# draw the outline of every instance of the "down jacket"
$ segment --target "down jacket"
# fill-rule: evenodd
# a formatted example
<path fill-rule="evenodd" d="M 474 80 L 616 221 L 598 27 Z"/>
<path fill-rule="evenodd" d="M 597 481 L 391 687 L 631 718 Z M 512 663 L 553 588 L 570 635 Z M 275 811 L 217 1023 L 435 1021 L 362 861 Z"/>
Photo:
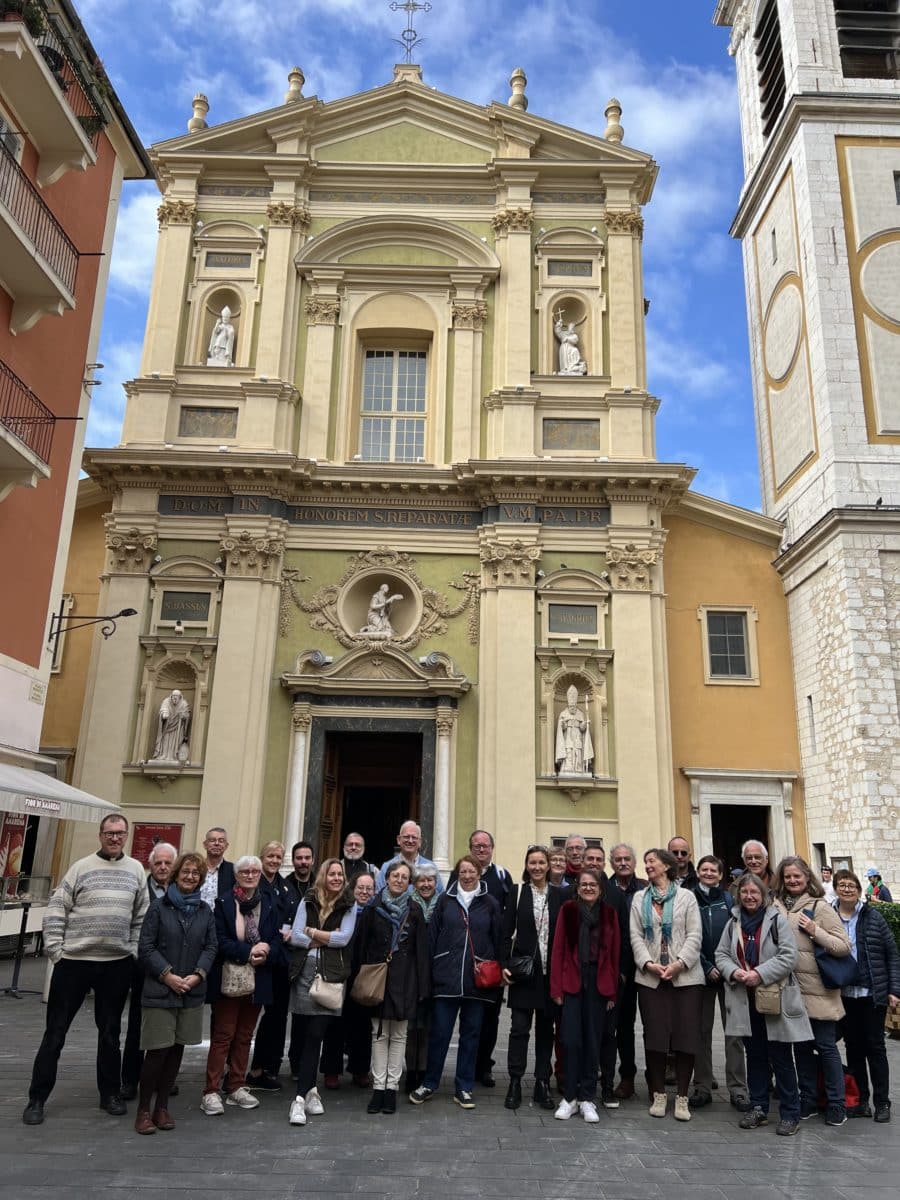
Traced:
<path fill-rule="evenodd" d="M 715 955 L 723 930 L 730 921 L 734 902 L 732 896 L 718 887 L 711 887 L 706 894 L 698 884 L 694 892 L 698 904 L 702 927 L 702 945 L 700 955 L 701 963 L 708 986 L 718 986 L 717 981 L 709 981 L 709 973 L 716 968 Z"/>
<path fill-rule="evenodd" d="M 213 913 L 205 902 L 182 916 L 166 895 L 152 904 L 143 922 L 138 945 L 138 960 L 144 976 L 140 1005 L 147 1008 L 187 1008 L 201 1006 L 208 988 L 206 980 L 216 959 L 217 943 Z M 201 982 L 184 995 L 174 992 L 161 977 L 168 970 L 182 977 L 202 972 Z"/>
<path fill-rule="evenodd" d="M 797 977 L 810 1019 L 831 1021 L 839 1019 L 845 1014 L 839 989 L 826 988 L 819 973 L 814 946 L 819 945 L 835 956 L 842 957 L 850 953 L 850 942 L 839 917 L 826 900 L 804 894 L 795 899 L 789 912 L 778 898 L 775 903 L 788 920 L 798 948 Z M 799 921 L 804 909 L 813 911 L 816 930 L 812 938 L 799 927 Z"/>
<path fill-rule="evenodd" d="M 812 1041 L 813 1035 L 803 996 L 794 972 L 798 959 L 798 949 L 789 921 L 783 912 L 774 905 L 768 905 L 759 934 L 759 962 L 756 968 L 764 985 L 786 980 L 781 993 L 781 1014 L 765 1014 L 767 1038 L 771 1041 L 790 1043 Z M 715 956 L 715 962 L 725 981 L 726 1036 L 750 1037 L 752 1033 L 749 1008 L 748 990 L 742 983 L 732 982 L 732 975 L 742 966 L 737 948 L 741 940 L 740 923 L 740 907 L 736 905 L 732 911 L 733 919 L 724 928 Z"/>
<path fill-rule="evenodd" d="M 889 926 L 877 907 L 864 903 L 860 909 L 856 930 L 856 953 L 859 970 L 859 984 L 871 990 L 873 1003 L 877 1006 L 887 1007 L 889 995 L 900 996 L 900 956 Z"/>
<path fill-rule="evenodd" d="M 501 915 L 499 902 L 487 892 L 486 885 L 481 881 L 467 911 L 457 897 L 458 883 L 451 883 L 445 893 L 439 897 L 432 917 L 428 925 L 430 947 L 432 958 L 432 996 L 437 997 L 476 999 L 490 1002 L 498 1000 L 499 989 L 484 990 L 475 987 L 473 953 L 480 959 L 499 959 L 501 939 Z"/>

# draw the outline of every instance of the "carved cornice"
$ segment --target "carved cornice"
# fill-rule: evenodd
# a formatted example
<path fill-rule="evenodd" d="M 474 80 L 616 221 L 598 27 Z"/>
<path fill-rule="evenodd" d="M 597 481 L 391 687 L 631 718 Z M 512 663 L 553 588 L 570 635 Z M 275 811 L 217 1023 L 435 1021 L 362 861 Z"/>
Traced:
<path fill-rule="evenodd" d="M 339 297 L 313 295 L 307 298 L 306 305 L 307 320 L 309 325 L 334 325 L 340 315 L 341 301 Z"/>
<path fill-rule="evenodd" d="M 749 30 L 750 22 L 750 16 L 748 7 L 744 7 L 739 12 L 736 17 L 732 28 L 732 32 L 728 47 L 728 52 L 731 57 L 735 56 L 744 38 Z"/>
<path fill-rule="evenodd" d="M 610 573 L 610 583 L 615 590 L 633 590 L 648 591 L 650 587 L 650 578 L 651 568 L 659 561 L 659 550 L 650 548 L 640 548 L 632 541 L 620 547 L 613 546 L 607 551 L 606 558 Z"/>
<path fill-rule="evenodd" d="M 192 225 L 196 216 L 196 206 L 193 201 L 165 199 L 158 207 L 157 212 L 158 223 L 160 228 L 170 224 Z"/>
<path fill-rule="evenodd" d="M 466 675 L 459 673 L 452 658 L 443 652 L 434 651 L 417 662 L 393 643 L 382 642 L 378 647 L 358 646 L 335 660 L 318 650 L 306 650 L 299 655 L 293 671 L 281 675 L 281 686 L 293 694 L 333 697 L 337 695 L 403 695 L 434 696 L 440 700 L 465 694 L 472 686 Z M 447 718 L 447 708 L 442 702 L 436 714 L 436 719 Z"/>
<path fill-rule="evenodd" d="M 487 317 L 487 305 L 485 301 L 478 300 L 474 301 L 452 301 L 452 315 L 454 328 L 478 331 L 482 331 Z"/>
<path fill-rule="evenodd" d="M 220 546 L 226 558 L 226 579 L 258 579 L 268 581 L 278 581 L 285 542 L 280 538 L 256 535 L 246 529 L 236 536 L 229 536 L 221 539 Z"/>
<path fill-rule="evenodd" d="M 605 223 L 609 233 L 625 233 L 637 238 L 642 238 L 644 223 L 643 219 L 638 213 L 613 211 L 606 214 Z"/>
<path fill-rule="evenodd" d="M 497 540 L 483 540 L 480 549 L 480 555 L 484 580 L 486 585 L 495 586 L 534 586 L 536 565 L 541 553 L 540 548 L 536 545 L 527 543 L 518 538 L 508 542 Z"/>
<path fill-rule="evenodd" d="M 106 533 L 107 563 L 107 571 L 132 574 L 145 573 L 149 567 L 149 557 L 155 552 L 157 545 L 156 534 L 143 532 L 134 527 L 126 531 L 111 530 Z"/>
<path fill-rule="evenodd" d="M 282 201 L 268 203 L 266 211 L 270 225 L 276 227 L 290 227 L 295 230 L 305 231 L 309 227 L 311 219 L 308 207 L 301 205 L 295 205 Z"/>
<path fill-rule="evenodd" d="M 506 209 L 496 213 L 492 219 L 492 229 L 497 237 L 505 236 L 511 232 L 521 232 L 530 233 L 533 225 L 533 216 L 531 212 L 521 207 Z"/>

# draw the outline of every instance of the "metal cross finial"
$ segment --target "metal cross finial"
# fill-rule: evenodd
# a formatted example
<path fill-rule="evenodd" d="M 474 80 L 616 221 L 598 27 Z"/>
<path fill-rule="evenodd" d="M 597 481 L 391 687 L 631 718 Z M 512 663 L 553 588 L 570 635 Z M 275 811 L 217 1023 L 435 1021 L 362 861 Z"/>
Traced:
<path fill-rule="evenodd" d="M 412 24 L 414 13 L 418 11 L 429 12 L 433 6 L 429 2 L 419 3 L 414 0 L 394 0 L 390 5 L 392 11 L 404 10 L 407 14 L 407 25 L 400 38 L 394 40 L 404 49 L 406 63 L 412 63 L 412 50 L 424 40 L 418 36 Z"/>

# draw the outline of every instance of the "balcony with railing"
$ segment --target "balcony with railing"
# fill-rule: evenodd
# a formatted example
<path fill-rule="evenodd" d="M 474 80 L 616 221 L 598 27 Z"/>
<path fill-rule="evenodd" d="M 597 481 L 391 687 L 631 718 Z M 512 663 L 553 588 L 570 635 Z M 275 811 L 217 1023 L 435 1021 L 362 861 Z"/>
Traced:
<path fill-rule="evenodd" d="M 78 265 L 78 252 L 37 189 L 21 168 L 5 140 L 0 140 L 0 282 L 14 300 L 10 326 L 13 333 L 24 332 L 49 312 L 59 315 L 75 306 L 74 292 Z"/>
<path fill-rule="evenodd" d="M 4 499 L 15 486 L 36 486 L 39 480 L 50 475 L 49 463 L 56 417 L 6 364 L 0 359 L 0 500 Z"/>
<path fill-rule="evenodd" d="M 37 179 L 40 186 L 50 185 L 70 169 L 84 169 L 96 162 L 95 150 L 100 133 L 107 122 L 103 94 L 108 87 L 102 72 L 93 71 L 80 61 L 70 32 L 42 0 L 0 0 L 0 75 L 4 94 L 20 117 L 39 155 Z"/>

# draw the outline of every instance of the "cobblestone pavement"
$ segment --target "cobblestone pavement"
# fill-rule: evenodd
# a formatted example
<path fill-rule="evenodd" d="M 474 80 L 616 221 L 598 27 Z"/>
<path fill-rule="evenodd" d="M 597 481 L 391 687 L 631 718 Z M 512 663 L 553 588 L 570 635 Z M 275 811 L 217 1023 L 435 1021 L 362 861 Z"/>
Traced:
<path fill-rule="evenodd" d="M 206 1048 L 188 1048 L 173 1111 L 177 1130 L 144 1138 L 133 1133 L 134 1102 L 127 1117 L 113 1118 L 100 1111 L 94 1081 L 94 1031 L 90 1002 L 83 1008 L 72 1027 L 44 1125 L 27 1129 L 21 1122 L 33 1056 L 42 1033 L 44 1008 L 38 995 L 0 999 L 0 1197 L 21 1200 L 159 1200 L 215 1193 L 224 1200 L 252 1197 L 342 1200 L 361 1196 L 447 1200 L 459 1197 L 638 1200 L 662 1196 L 686 1200 L 832 1200 L 896 1196 L 900 1174 L 900 1104 L 891 1125 L 856 1119 L 835 1130 L 813 1118 L 791 1139 L 776 1138 L 774 1124 L 753 1132 L 741 1131 L 724 1089 L 688 1125 L 666 1120 L 649 1118 L 644 1094 L 613 1111 L 601 1110 L 600 1124 L 587 1126 L 579 1117 L 564 1123 L 531 1106 L 528 1086 L 524 1106 L 515 1113 L 504 1110 L 505 1051 L 499 1052 L 496 1090 L 477 1090 L 477 1109 L 466 1113 L 453 1104 L 450 1082 L 424 1107 L 409 1106 L 403 1094 L 396 1117 L 366 1115 L 367 1094 L 344 1083 L 339 1092 L 323 1092 L 327 1113 L 299 1129 L 288 1125 L 289 1085 L 281 1095 L 263 1094 L 257 1110 L 226 1109 L 224 1116 L 208 1118 L 198 1110 Z M 40 988 L 44 977 L 44 962 L 26 961 L 21 986 Z M 896 1098 L 900 1076 L 900 1042 L 890 1041 L 889 1050 Z M 6 986 L 13 965 L 0 961 L 0 986 Z M 720 1042 L 715 1063 L 724 1072 Z"/>

